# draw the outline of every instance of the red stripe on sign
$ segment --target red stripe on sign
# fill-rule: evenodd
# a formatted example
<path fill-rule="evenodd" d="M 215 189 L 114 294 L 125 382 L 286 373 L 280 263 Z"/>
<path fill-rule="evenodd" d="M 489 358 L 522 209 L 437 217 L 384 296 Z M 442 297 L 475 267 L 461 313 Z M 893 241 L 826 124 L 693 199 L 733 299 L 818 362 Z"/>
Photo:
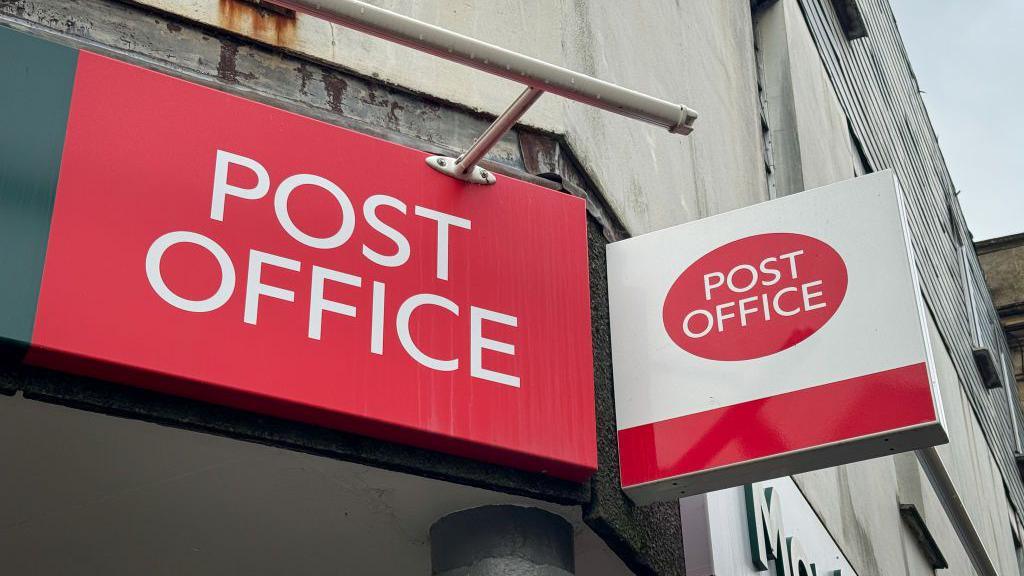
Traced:
<path fill-rule="evenodd" d="M 921 363 L 908 366 L 622 430 L 618 432 L 622 485 L 626 487 L 842 441 L 934 421 L 935 415 L 926 365 Z M 837 416 L 836 406 L 842 407 Z"/>

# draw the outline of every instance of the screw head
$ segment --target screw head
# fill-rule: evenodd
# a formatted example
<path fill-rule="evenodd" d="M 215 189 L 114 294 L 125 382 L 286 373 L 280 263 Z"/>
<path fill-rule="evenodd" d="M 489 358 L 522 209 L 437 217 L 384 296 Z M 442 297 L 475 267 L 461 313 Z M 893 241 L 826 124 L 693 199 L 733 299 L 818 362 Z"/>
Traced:
<path fill-rule="evenodd" d="M 437 160 L 437 164 L 441 167 L 445 167 L 447 164 L 446 160 L 442 158 L 440 158 Z"/>

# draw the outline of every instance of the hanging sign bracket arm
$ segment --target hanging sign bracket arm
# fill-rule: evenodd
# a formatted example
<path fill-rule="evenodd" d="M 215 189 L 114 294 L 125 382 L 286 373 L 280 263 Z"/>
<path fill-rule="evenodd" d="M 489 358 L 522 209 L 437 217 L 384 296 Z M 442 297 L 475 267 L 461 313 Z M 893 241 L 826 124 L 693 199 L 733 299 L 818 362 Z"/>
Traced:
<path fill-rule="evenodd" d="M 468 151 L 457 159 L 458 171 L 446 160 L 444 166 L 432 161 L 431 166 L 454 177 L 480 183 L 480 169 L 474 168 L 479 160 L 545 91 L 592 106 L 662 127 L 673 133 L 686 135 L 692 131 L 698 113 L 687 106 L 654 97 L 515 52 L 357 0 L 270 0 L 275 4 L 489 73 L 527 86 L 526 90 L 477 140 Z M 486 183 L 493 183 L 493 174 L 487 173 Z"/>

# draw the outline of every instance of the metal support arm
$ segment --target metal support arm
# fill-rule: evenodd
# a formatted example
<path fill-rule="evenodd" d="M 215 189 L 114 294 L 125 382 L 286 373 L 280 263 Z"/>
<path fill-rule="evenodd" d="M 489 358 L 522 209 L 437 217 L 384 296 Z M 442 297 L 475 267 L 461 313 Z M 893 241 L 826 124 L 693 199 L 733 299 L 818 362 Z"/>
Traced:
<path fill-rule="evenodd" d="M 936 448 L 931 447 L 915 451 L 919 462 L 945 511 L 971 562 L 978 574 L 984 576 L 997 576 L 998 572 L 986 548 L 984 540 L 975 526 Z"/>
<path fill-rule="evenodd" d="M 644 94 L 570 70 L 356 0 L 270 0 L 275 4 L 308 14 L 498 76 L 522 83 L 530 88 L 484 133 L 471 150 L 459 158 L 460 170 L 473 165 L 490 148 L 483 145 L 490 140 L 492 145 L 525 111 L 542 92 L 550 92 L 589 105 L 666 128 L 672 133 L 689 134 L 698 114 L 691 108 Z M 516 106 L 523 107 L 518 116 L 513 116 Z M 430 164 L 440 170 L 449 166 Z M 454 175 L 454 169 L 441 171 Z"/>
<path fill-rule="evenodd" d="M 493 174 L 476 165 L 501 138 L 543 94 L 543 90 L 528 86 L 513 103 L 480 135 L 470 148 L 456 159 L 440 156 L 432 156 L 427 159 L 428 165 L 441 172 L 462 180 L 479 184 L 492 184 L 496 181 Z"/>

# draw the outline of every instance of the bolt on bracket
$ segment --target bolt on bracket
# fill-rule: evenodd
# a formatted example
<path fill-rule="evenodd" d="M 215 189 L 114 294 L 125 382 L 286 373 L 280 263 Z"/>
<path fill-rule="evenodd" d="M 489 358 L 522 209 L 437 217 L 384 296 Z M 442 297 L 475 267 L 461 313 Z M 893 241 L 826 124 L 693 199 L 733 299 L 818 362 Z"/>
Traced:
<path fill-rule="evenodd" d="M 495 176 L 491 172 L 474 165 L 468 172 L 461 172 L 458 166 L 458 159 L 444 156 L 431 156 L 426 159 L 427 164 L 437 171 L 457 179 L 476 184 L 487 185 L 494 184 L 496 180 Z"/>
<path fill-rule="evenodd" d="M 469 149 L 457 158 L 438 156 L 431 156 L 426 159 L 427 164 L 437 171 L 457 179 L 477 184 L 488 185 L 496 183 L 496 179 L 493 173 L 481 168 L 477 164 L 501 138 L 545 92 L 529 85 L 517 98 L 476 140 Z"/>

